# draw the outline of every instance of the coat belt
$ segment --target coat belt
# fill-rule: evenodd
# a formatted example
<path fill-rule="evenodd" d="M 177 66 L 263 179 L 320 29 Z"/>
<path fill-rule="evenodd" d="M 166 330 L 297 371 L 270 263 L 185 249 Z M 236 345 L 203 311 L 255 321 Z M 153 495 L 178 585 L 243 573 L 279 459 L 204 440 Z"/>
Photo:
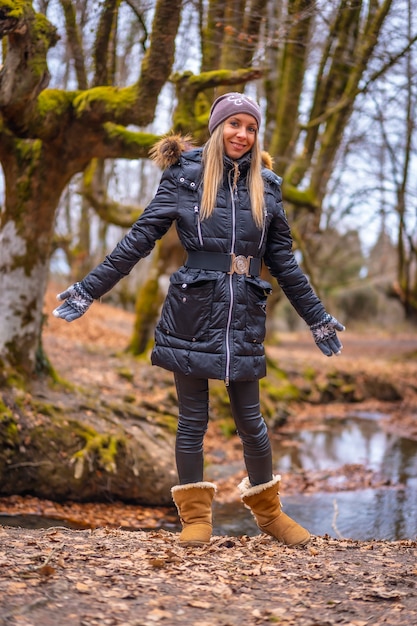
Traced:
<path fill-rule="evenodd" d="M 184 265 L 189 268 L 206 270 L 221 271 L 231 274 L 235 273 L 248 276 L 259 276 L 261 269 L 261 258 L 250 256 L 239 255 L 224 253 L 201 251 L 189 251 Z"/>

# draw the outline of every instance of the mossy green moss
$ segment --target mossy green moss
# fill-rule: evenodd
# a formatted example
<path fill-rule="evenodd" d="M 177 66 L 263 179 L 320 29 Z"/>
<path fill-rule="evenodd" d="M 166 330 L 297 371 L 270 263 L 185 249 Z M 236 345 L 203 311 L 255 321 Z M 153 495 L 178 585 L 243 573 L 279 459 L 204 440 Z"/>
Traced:
<path fill-rule="evenodd" d="M 314 192 L 310 189 L 300 189 L 284 180 L 282 188 L 283 197 L 286 202 L 299 206 L 306 207 L 316 208 L 318 204 L 317 198 L 315 196 Z"/>
<path fill-rule="evenodd" d="M 40 92 L 37 102 L 37 109 L 38 113 L 42 118 L 46 118 L 50 114 L 52 114 L 58 118 L 62 118 L 64 114 L 72 109 L 73 101 L 79 92 L 75 91 L 65 91 L 57 89 L 48 89 Z"/>
<path fill-rule="evenodd" d="M 37 39 L 48 37 L 50 40 L 49 45 L 53 44 L 57 42 L 59 38 L 57 34 L 57 30 L 55 26 L 51 23 L 43 13 L 36 13 L 35 18 L 34 31 Z"/>
<path fill-rule="evenodd" d="M 74 423 L 74 431 L 85 443 L 84 447 L 79 450 L 73 455 L 72 460 L 74 464 L 74 474 L 76 478 L 81 478 L 84 473 L 86 465 L 91 472 L 96 466 L 110 473 L 115 473 L 117 470 L 117 456 L 120 450 L 125 447 L 125 441 L 123 437 L 107 433 L 101 434 L 90 428 L 82 426 L 78 423 Z"/>
<path fill-rule="evenodd" d="M 227 417 L 219 420 L 218 423 L 220 430 L 225 438 L 229 439 L 236 434 L 236 425 L 233 418 L 231 417 Z"/>
<path fill-rule="evenodd" d="M 42 145 L 41 139 L 33 140 L 20 139 L 15 141 L 16 153 L 15 151 L 18 161 L 18 163 L 23 166 L 28 164 L 33 166 L 34 163 L 38 163 L 41 155 Z"/>
<path fill-rule="evenodd" d="M 45 54 L 34 55 L 33 59 L 36 66 L 45 68 L 46 64 L 45 56 L 47 51 L 57 43 L 59 39 L 57 32 L 57 28 L 51 23 L 43 13 L 36 13 L 33 25 L 33 39 L 37 44 L 38 51 Z"/>
<path fill-rule="evenodd" d="M 287 382 L 277 384 L 273 382 L 267 382 L 263 383 L 263 389 L 267 394 L 271 400 L 279 402 L 284 401 L 288 402 L 300 400 L 302 395 L 300 389 L 289 381 L 285 381 Z"/>
<path fill-rule="evenodd" d="M 310 382 L 314 380 L 317 374 L 316 369 L 311 366 L 307 366 L 309 367 L 306 367 L 303 373 L 305 379 Z"/>
<path fill-rule="evenodd" d="M 73 105 L 77 116 L 81 117 L 83 113 L 88 112 L 97 104 L 109 114 L 115 115 L 133 107 L 137 99 L 137 90 L 136 86 L 130 86 L 122 88 L 107 86 L 92 88 L 81 92 L 73 99 Z"/>
<path fill-rule="evenodd" d="M 167 414 L 159 414 L 154 417 L 152 421 L 156 424 L 162 426 L 171 434 L 175 435 L 177 431 L 178 421 L 177 417 Z"/>
<path fill-rule="evenodd" d="M 129 346 L 128 351 L 136 356 L 141 355 L 148 351 L 152 344 L 153 340 L 153 331 L 156 319 L 162 300 L 162 296 L 160 292 L 158 276 L 157 272 L 153 271 L 141 288 L 137 296 L 135 306 L 135 322 L 133 331 Z"/>
<path fill-rule="evenodd" d="M 223 420 L 226 419 L 230 416 L 230 404 L 226 388 L 222 381 L 213 381 L 210 391 L 210 398 L 211 408 L 214 418 Z"/>
<path fill-rule="evenodd" d="M 2 389 L 9 389 L 25 391 L 27 383 L 24 373 L 20 372 L 15 368 L 5 364 L 3 361 L 0 361 L 0 384 Z"/>
<path fill-rule="evenodd" d="M 268 372 L 268 377 L 277 377 L 281 379 L 287 379 L 288 377 L 287 373 L 283 369 L 279 367 L 278 362 L 278 361 L 270 357 L 269 354 L 266 354 L 266 360 Z"/>
<path fill-rule="evenodd" d="M 0 441 L 1 447 L 14 447 L 18 445 L 19 441 L 19 431 L 17 423 L 12 411 L 0 398 Z"/>
<path fill-rule="evenodd" d="M 335 371 L 333 372 L 328 372 L 323 380 L 323 378 L 318 379 L 315 384 L 315 391 L 319 393 L 318 401 L 325 403 L 337 401 L 340 402 L 352 402 L 357 400 L 361 393 L 360 389 L 354 376 L 348 373 L 340 373 Z"/>
<path fill-rule="evenodd" d="M 43 81 L 44 77 L 48 70 L 46 60 L 46 55 L 49 49 L 55 45 L 59 39 L 56 27 L 50 23 L 44 14 L 40 13 L 36 13 L 29 17 L 32 23 L 31 28 L 32 32 L 31 37 L 33 44 L 32 52 L 27 61 L 27 66 L 32 76 L 33 81 L 39 84 Z"/>
<path fill-rule="evenodd" d="M 130 382 L 133 382 L 134 378 L 134 374 L 132 370 L 129 368 L 125 367 L 121 367 L 117 369 L 117 373 L 119 377 Z"/>
<path fill-rule="evenodd" d="M 4 13 L 7 17 L 12 18 L 20 19 L 25 17 L 29 7 L 31 7 L 31 3 L 27 1 L 23 0 L 0 0 L 0 8 Z"/>
<path fill-rule="evenodd" d="M 15 139 L 14 144 L 14 152 L 19 170 L 19 175 L 16 179 L 16 196 L 17 194 L 20 210 L 20 219 L 24 221 L 27 210 L 26 203 L 30 200 L 33 193 L 32 185 L 34 179 L 36 179 L 37 173 L 42 157 L 42 141 L 38 139 L 34 140 L 30 139 Z M 16 257 L 19 259 L 23 259 L 23 257 Z"/>
<path fill-rule="evenodd" d="M 106 132 L 107 137 L 112 140 L 117 139 L 121 139 L 124 145 L 143 149 L 147 156 L 149 151 L 160 138 L 160 136 L 149 133 L 137 132 L 126 129 L 123 125 L 107 122 L 103 125 Z"/>
<path fill-rule="evenodd" d="M 52 418 L 58 418 L 63 413 L 63 409 L 56 405 L 31 398 L 31 405 L 35 412 Z"/>

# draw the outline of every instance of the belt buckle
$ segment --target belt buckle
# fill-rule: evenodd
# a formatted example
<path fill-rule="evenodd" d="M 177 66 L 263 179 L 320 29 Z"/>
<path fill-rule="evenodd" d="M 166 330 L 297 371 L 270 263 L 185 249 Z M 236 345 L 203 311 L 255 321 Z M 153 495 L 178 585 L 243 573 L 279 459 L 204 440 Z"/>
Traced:
<path fill-rule="evenodd" d="M 235 273 L 239 275 L 245 275 L 249 277 L 250 275 L 249 271 L 250 267 L 250 262 L 253 257 L 251 256 L 246 257 L 243 255 L 235 255 L 233 252 L 231 255 L 231 261 L 229 274 Z"/>

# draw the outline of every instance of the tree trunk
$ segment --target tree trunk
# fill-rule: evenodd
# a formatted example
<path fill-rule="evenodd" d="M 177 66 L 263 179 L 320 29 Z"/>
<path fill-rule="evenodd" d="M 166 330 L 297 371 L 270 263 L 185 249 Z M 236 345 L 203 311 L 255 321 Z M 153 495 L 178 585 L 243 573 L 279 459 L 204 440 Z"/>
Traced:
<path fill-rule="evenodd" d="M 27 375 L 36 369 L 36 354 L 38 349 L 42 322 L 43 295 L 46 287 L 54 226 L 55 211 L 61 192 L 68 181 L 68 176 L 58 171 L 56 165 L 57 154 L 45 153 L 40 141 L 17 140 L 10 144 L 8 160 L 4 167 L 7 195 L 5 208 L 0 217 L 0 317 L 0 363 L 4 366 L 9 365 Z"/>
<path fill-rule="evenodd" d="M 275 164 L 277 170 L 282 176 L 290 163 L 295 150 L 295 144 L 298 131 L 299 103 L 303 90 L 304 76 L 307 63 L 311 30 L 313 23 L 311 10 L 315 3 L 314 0 L 291 0 L 288 7 L 288 18 L 289 23 L 284 52 L 280 58 L 281 64 L 276 83 L 273 98 L 275 105 L 275 117 L 273 121 L 274 131 L 269 148 L 276 159 Z"/>
<path fill-rule="evenodd" d="M 56 209 L 62 192 L 75 173 L 82 172 L 93 158 L 123 157 L 130 158 L 146 157 L 156 137 L 125 130 L 128 124 L 145 125 L 152 121 L 159 94 L 171 71 L 182 1 L 158 0 L 155 10 L 151 43 L 143 59 L 140 76 L 136 84 L 122 88 L 110 86 L 70 92 L 55 90 L 45 91 L 49 76 L 46 60 L 47 50 L 57 42 L 56 30 L 43 15 L 35 13 L 29 0 L 19 2 L 0 0 L 0 36 L 8 36 L 8 45 L 3 68 L 0 73 L 0 157 L 5 177 L 6 192 L 5 207 L 0 216 L 0 304 L 0 370 L 6 380 L 10 368 L 26 376 L 36 370 L 36 355 L 39 349 L 42 321 L 42 306 L 48 274 Z M 97 45 L 103 46 L 110 37 L 111 27 L 99 36 Z M 64 13 L 74 35 L 74 19 L 69 9 Z M 81 83 L 85 78 L 79 62 L 77 72 Z M 80 45 L 76 42 L 74 49 L 80 54 Z M 112 46 L 107 45 L 108 53 L 113 55 Z"/>

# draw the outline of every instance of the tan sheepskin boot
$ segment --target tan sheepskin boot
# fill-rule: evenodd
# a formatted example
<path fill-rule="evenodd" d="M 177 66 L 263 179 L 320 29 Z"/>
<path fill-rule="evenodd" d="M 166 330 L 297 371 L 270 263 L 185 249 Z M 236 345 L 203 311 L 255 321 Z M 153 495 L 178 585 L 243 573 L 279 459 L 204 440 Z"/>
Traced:
<path fill-rule="evenodd" d="M 177 508 L 182 526 L 182 530 L 179 536 L 179 542 L 183 545 L 203 545 L 210 542 L 212 530 L 212 502 L 216 491 L 216 487 L 213 483 L 207 482 L 196 482 L 172 487 L 171 491 L 174 502 Z"/>
<path fill-rule="evenodd" d="M 261 485 L 251 486 L 249 479 L 245 478 L 238 487 L 241 494 L 241 498 L 246 507 L 250 509 L 254 516 L 261 531 L 274 537 L 279 541 L 290 547 L 298 545 L 305 545 L 310 539 L 310 533 L 288 516 L 282 512 L 279 496 L 279 487 L 281 476 L 277 475 L 270 481 Z"/>

